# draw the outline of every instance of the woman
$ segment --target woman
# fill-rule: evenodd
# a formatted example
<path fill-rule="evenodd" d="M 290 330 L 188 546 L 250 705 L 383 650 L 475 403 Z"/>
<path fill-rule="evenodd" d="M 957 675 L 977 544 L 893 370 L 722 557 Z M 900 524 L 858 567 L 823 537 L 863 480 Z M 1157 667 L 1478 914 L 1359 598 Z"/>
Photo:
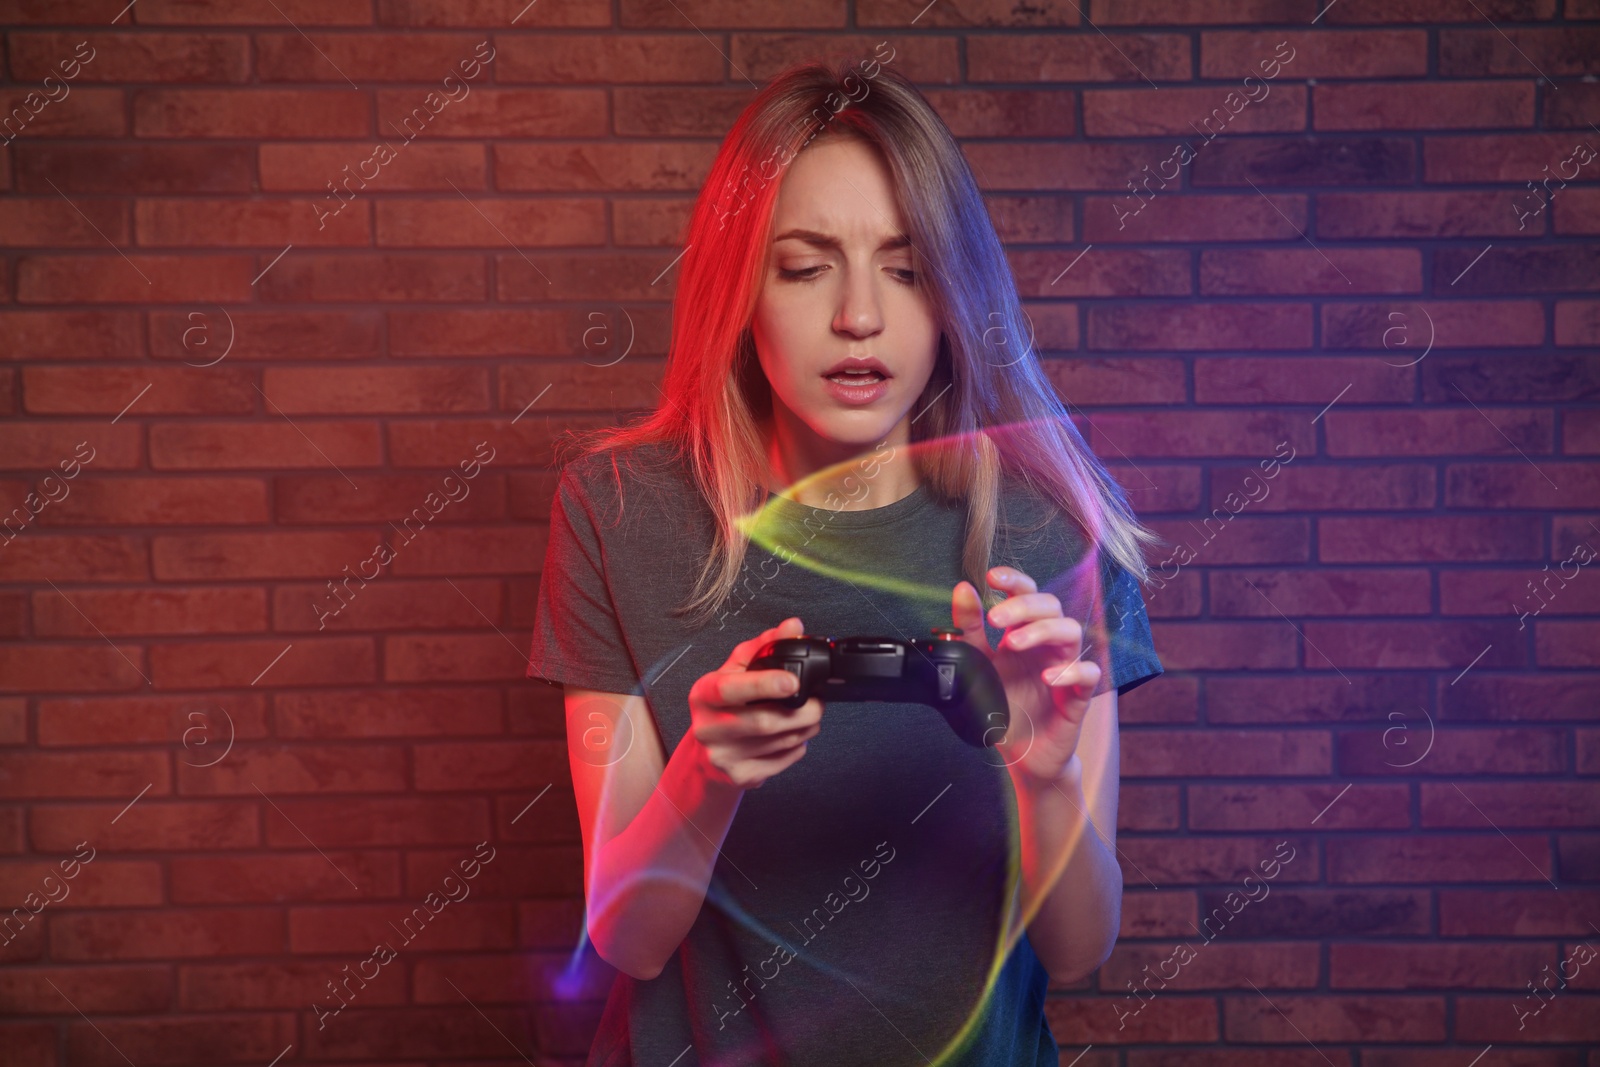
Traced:
<path fill-rule="evenodd" d="M 570 758 L 584 842 L 587 932 L 599 954 L 618 969 L 589 1064 L 1052 1064 L 1058 1051 L 1042 1007 L 1047 981 L 1073 982 L 1100 966 L 1116 938 L 1122 884 L 1115 857 L 1118 694 L 1161 672 L 1135 579 L 1145 574 L 1140 545 L 1155 542 L 1076 431 L 1018 328 L 1025 321 L 1004 256 L 963 156 L 932 109 L 880 56 L 856 69 L 810 65 L 784 72 L 747 107 L 723 144 L 695 207 L 678 290 L 661 406 L 648 419 L 595 433 L 564 468 L 553 507 L 528 674 L 564 685 Z M 796 687 L 786 671 L 745 669 L 765 641 L 802 634 L 918 638 L 952 624 L 989 655 L 1004 682 L 1013 722 L 993 748 L 969 747 L 929 707 L 891 703 L 776 704 Z"/>

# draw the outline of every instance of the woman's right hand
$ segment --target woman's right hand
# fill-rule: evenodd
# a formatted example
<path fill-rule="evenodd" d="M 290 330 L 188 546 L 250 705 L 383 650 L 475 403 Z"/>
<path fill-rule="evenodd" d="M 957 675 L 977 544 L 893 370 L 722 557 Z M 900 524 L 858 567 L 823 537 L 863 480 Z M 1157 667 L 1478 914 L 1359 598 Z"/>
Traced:
<path fill-rule="evenodd" d="M 794 710 L 770 702 L 793 696 L 800 682 L 790 672 L 779 669 L 749 671 L 748 665 L 763 645 L 775 639 L 803 636 L 801 619 L 791 618 L 736 646 L 722 667 L 695 680 L 688 697 L 692 720 L 690 732 L 703 751 L 702 767 L 709 778 L 742 789 L 758 788 L 769 778 L 788 768 L 805 755 L 808 741 L 819 732 L 823 706 L 816 696 Z"/>

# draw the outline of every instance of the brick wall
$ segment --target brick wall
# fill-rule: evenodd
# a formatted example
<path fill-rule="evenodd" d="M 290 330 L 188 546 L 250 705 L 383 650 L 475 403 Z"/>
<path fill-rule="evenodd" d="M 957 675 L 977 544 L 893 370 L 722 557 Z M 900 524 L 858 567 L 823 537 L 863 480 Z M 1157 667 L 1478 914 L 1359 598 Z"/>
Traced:
<path fill-rule="evenodd" d="M 350 1063 L 580 1063 L 609 972 L 579 956 L 580 852 L 557 703 L 521 677 L 551 494 L 549 439 L 653 402 L 686 211 L 721 135 L 757 84 L 796 58 L 866 54 L 883 39 L 960 136 L 989 198 L 1052 374 L 1148 521 L 1174 543 L 1146 594 L 1167 675 L 1124 701 L 1124 939 L 1100 974 L 1048 1003 L 1065 1064 L 1596 1067 L 1600 938 L 1600 579 L 1586 562 L 1600 543 L 1600 157 L 1600 33 L 1596 0 L 1083 0 L 772 0 L 6 0 L 0 213 L 0 503 L 13 515 L 0 564 L 0 906 L 43 905 L 0 939 L 0 1060 L 12 1064 Z M 392 960 L 370 960 L 373 945 L 454 871 L 471 886 Z M 328 982 L 379 973 L 337 1017 Z M 386 159 L 374 147 L 407 119 L 425 129 Z"/>

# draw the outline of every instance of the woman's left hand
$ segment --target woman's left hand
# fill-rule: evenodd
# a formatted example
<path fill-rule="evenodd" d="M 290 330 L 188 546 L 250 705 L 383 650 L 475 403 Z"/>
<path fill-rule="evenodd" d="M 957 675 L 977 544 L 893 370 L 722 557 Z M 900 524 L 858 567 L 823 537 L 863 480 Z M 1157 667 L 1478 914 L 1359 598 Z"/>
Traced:
<path fill-rule="evenodd" d="M 980 598 L 971 583 L 963 580 L 953 588 L 952 622 L 964 632 L 961 639 L 984 650 L 997 669 L 1007 695 L 1011 718 L 1005 739 L 996 746 L 1014 780 L 1023 775 L 1019 785 L 1039 785 L 1059 780 L 1074 762 L 1082 723 L 1102 671 L 1096 662 L 1081 657 L 1083 628 L 1076 620 L 1064 617 L 1056 595 L 1039 591 L 1032 578 L 1018 569 L 1004 566 L 991 569 L 986 575 L 989 586 L 1008 595 L 988 612 L 988 623 L 1005 631 L 996 649 L 989 648 Z"/>

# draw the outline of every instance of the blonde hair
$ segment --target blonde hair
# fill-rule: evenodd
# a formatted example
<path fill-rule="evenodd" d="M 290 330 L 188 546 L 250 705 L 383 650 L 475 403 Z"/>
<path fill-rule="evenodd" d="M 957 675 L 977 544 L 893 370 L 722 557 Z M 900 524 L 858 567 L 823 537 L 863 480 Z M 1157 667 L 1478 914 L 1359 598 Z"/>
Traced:
<path fill-rule="evenodd" d="M 1149 577 L 1141 546 L 1163 540 L 1138 522 L 1124 494 L 1080 435 L 1030 345 L 1020 344 L 1030 334 L 1005 254 L 969 167 L 947 127 L 910 82 L 886 68 L 867 76 L 815 63 L 791 67 L 772 80 L 742 112 L 720 147 L 693 210 L 673 312 L 662 402 L 653 413 L 624 426 L 599 428 L 558 444 L 558 455 L 580 456 L 647 443 L 671 445 L 689 469 L 714 519 L 716 539 L 691 597 L 677 612 L 708 620 L 727 601 L 737 583 L 749 542 L 740 522 L 766 500 L 767 463 L 757 417 L 771 402 L 748 329 L 766 273 L 779 173 L 815 137 L 856 137 L 877 148 L 889 168 L 920 268 L 916 276 L 943 330 L 932 376 L 916 405 L 911 438 L 920 473 L 940 498 L 968 502 L 963 572 L 989 604 L 994 600 L 984 581 L 999 524 L 1001 477 L 1016 475 L 1078 524 L 1086 538 L 1141 581 Z M 988 358 L 996 350 L 1009 355 L 1003 363 Z"/>

